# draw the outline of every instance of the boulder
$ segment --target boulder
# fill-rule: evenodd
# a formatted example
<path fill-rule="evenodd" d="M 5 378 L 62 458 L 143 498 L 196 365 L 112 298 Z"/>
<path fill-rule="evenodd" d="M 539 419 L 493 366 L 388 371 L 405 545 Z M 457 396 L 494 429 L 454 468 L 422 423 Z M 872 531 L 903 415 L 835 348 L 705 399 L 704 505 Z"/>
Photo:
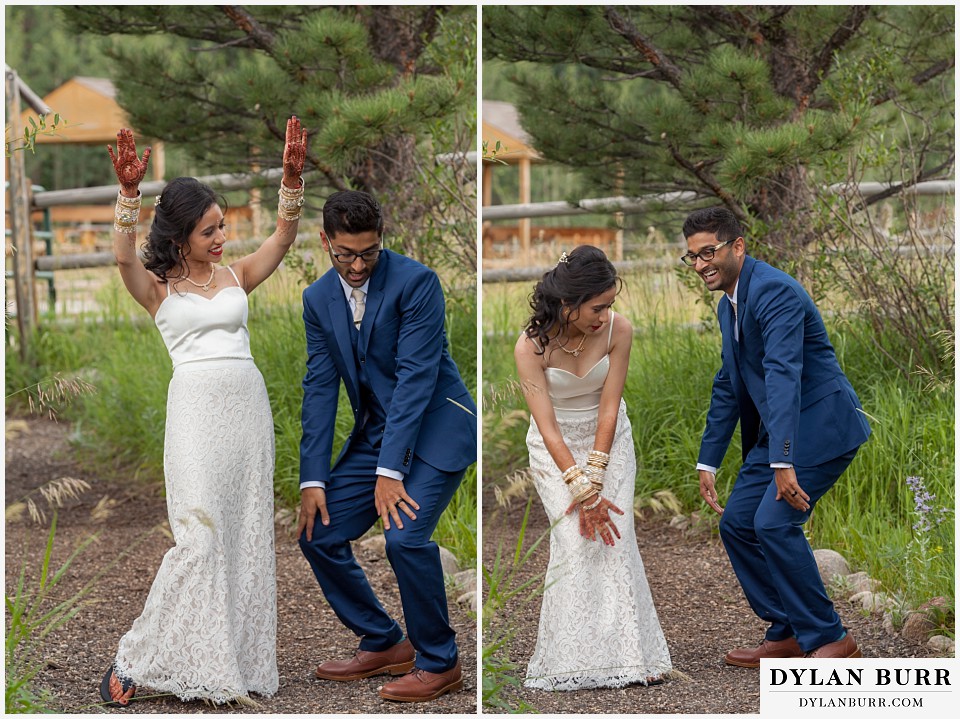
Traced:
<path fill-rule="evenodd" d="M 854 604 L 858 604 L 864 611 L 872 613 L 877 613 L 889 608 L 892 603 L 889 597 L 882 593 L 869 591 L 863 591 L 855 594 L 850 597 L 849 601 Z"/>
<path fill-rule="evenodd" d="M 955 656 L 955 641 L 944 635 L 936 635 L 928 639 L 927 646 L 931 651 L 948 656 Z"/>
<path fill-rule="evenodd" d="M 374 553 L 380 556 L 385 556 L 386 537 L 382 534 L 376 534 L 360 541 L 360 545 L 363 549 Z"/>
<path fill-rule="evenodd" d="M 452 577 L 452 585 L 463 592 L 476 592 L 477 588 L 477 575 L 475 570 L 466 570 L 455 573 Z"/>
<path fill-rule="evenodd" d="M 886 612 L 884 615 L 882 624 L 883 628 L 887 635 L 892 636 L 897 634 L 896 628 L 894 624 L 893 614 L 890 612 Z"/>
<path fill-rule="evenodd" d="M 465 605 L 473 612 L 477 611 L 477 591 L 470 591 L 472 592 L 467 592 L 457 597 L 458 604 Z"/>
<path fill-rule="evenodd" d="M 439 548 L 441 564 L 444 576 L 457 574 L 460 570 L 457 560 L 451 551 L 441 546 Z"/>
<path fill-rule="evenodd" d="M 866 591 L 873 592 L 878 591 L 881 585 L 879 581 L 869 577 L 866 572 L 857 572 L 846 575 L 845 584 L 850 596 Z"/>
<path fill-rule="evenodd" d="M 905 639 L 919 643 L 925 643 L 930 635 L 939 629 L 947 611 L 947 603 L 945 598 L 939 597 L 925 603 L 907 616 L 901 634 Z"/>
<path fill-rule="evenodd" d="M 850 569 L 847 560 L 840 554 L 834 550 L 824 549 L 816 549 L 814 554 L 822 580 L 825 585 L 830 585 L 835 577 L 845 577 L 850 574 Z"/>

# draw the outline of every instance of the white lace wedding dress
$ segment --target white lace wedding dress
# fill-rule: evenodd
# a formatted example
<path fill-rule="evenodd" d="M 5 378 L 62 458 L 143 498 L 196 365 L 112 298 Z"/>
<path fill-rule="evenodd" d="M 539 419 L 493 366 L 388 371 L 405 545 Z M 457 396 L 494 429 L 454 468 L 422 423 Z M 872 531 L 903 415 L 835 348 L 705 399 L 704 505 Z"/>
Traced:
<path fill-rule="evenodd" d="M 269 696 L 278 690 L 273 493 L 274 441 L 272 415 L 263 379 L 252 359 L 246 325 L 248 309 L 246 292 L 238 286 L 226 286 L 210 297 L 172 292 L 167 295 L 154 318 L 175 366 L 168 390 L 164 462 L 169 521 L 176 545 L 166 553 L 139 618 L 120 641 L 115 665 L 117 677 L 130 679 L 140 688 L 175 695 L 184 700 L 203 698 L 220 704 L 252 693 Z M 135 572 L 139 567 L 134 555 L 123 564 Z"/>
<path fill-rule="evenodd" d="M 578 514 L 564 515 L 572 499 L 533 419 L 527 435 L 530 464 L 538 493 L 553 528 L 550 535 L 550 556 L 542 602 L 536 646 L 527 668 L 525 687 L 549 690 L 570 690 L 624 686 L 660 677 L 672 669 L 669 651 L 658 620 L 636 540 L 633 511 L 636 458 L 625 403 L 621 399 L 616 430 L 602 494 L 625 512 L 623 516 L 612 514 L 622 538 L 611 548 L 598 539 L 592 542 L 579 535 Z M 607 354 L 582 377 L 557 368 L 546 368 L 548 390 L 564 440 L 581 468 L 594 444 L 600 395 L 610 366 Z"/>

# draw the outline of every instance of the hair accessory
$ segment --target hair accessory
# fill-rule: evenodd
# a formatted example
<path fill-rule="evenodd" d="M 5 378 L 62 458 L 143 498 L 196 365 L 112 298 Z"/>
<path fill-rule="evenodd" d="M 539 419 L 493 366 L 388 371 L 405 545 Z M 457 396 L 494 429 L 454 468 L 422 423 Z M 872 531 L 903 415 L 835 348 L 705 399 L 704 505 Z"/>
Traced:
<path fill-rule="evenodd" d="M 160 206 L 161 202 L 161 195 L 157 195 L 155 199 L 154 207 L 156 207 Z"/>
<path fill-rule="evenodd" d="M 568 257 L 567 253 L 563 250 L 559 259 L 558 264 L 562 263 L 565 264 L 568 262 Z"/>

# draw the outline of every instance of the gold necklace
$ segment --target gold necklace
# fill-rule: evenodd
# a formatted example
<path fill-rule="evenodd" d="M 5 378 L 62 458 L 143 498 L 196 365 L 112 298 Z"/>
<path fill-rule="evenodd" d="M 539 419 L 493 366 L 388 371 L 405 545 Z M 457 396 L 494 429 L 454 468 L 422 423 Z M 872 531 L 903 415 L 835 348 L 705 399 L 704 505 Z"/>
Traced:
<path fill-rule="evenodd" d="M 202 284 L 198 283 L 194 281 L 188 277 L 182 277 L 181 279 L 185 280 L 199 288 L 204 292 L 208 292 L 210 288 L 214 278 L 216 270 L 216 266 L 211 266 L 211 273 L 206 283 Z"/>
<path fill-rule="evenodd" d="M 581 340 L 577 348 L 573 350 L 569 350 L 561 344 L 558 343 L 558 347 L 563 351 L 568 354 L 573 355 L 575 358 L 579 356 L 583 349 L 585 343 L 586 335 L 585 333 L 581 336 Z"/>

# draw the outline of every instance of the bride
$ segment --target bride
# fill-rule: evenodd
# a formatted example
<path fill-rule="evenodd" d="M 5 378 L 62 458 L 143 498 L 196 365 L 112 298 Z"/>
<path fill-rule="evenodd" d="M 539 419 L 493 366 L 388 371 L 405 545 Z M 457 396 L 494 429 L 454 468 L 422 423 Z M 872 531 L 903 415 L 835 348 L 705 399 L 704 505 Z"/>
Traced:
<path fill-rule="evenodd" d="M 622 283 L 602 250 L 580 245 L 541 278 L 530 300 L 532 315 L 514 350 L 521 386 L 532 416 L 527 438 L 530 466 L 540 498 L 551 523 L 550 554 L 536 646 L 527 668 L 526 687 L 550 690 L 570 690 L 661 683 L 673 664 L 656 614 L 635 537 L 632 511 L 636 463 L 630 425 L 622 397 L 632 341 L 632 325 L 611 309 Z"/>
<path fill-rule="evenodd" d="M 175 366 L 168 390 L 164 446 L 164 467 L 169 523 L 176 544 L 165 554 L 139 618 L 120 640 L 116 655 L 100 682 L 100 695 L 109 707 L 127 707 L 141 686 L 185 700 L 202 699 L 217 703 L 246 699 L 249 692 L 271 697 L 278 689 L 273 491 L 274 447 L 273 421 L 264 381 L 250 354 L 247 295 L 274 272 L 297 237 L 304 192 L 302 180 L 307 137 L 296 116 L 287 122 L 276 231 L 254 252 L 221 268 L 225 238 L 224 213 L 215 190 L 190 177 L 172 179 L 156 199 L 153 220 L 144 246 L 145 264 L 137 257 L 136 236 L 141 200 L 140 184 L 146 172 L 150 149 L 139 159 L 131 130 L 119 131 L 116 151 L 107 147 L 120 184 L 115 213 L 114 249 L 124 286 L 153 318 Z"/>

